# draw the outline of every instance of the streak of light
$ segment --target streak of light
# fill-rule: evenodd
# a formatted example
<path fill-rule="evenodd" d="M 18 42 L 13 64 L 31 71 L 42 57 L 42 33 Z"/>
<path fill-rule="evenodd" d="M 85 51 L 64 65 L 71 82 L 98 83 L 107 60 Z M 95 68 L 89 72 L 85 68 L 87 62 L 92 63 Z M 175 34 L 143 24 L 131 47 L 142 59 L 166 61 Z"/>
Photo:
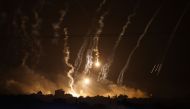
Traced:
<path fill-rule="evenodd" d="M 64 57 L 66 65 L 71 69 L 67 72 L 67 75 L 70 80 L 69 87 L 70 87 L 70 91 L 69 92 L 73 94 L 71 95 L 75 95 L 76 93 L 73 87 L 74 83 L 74 77 L 73 79 L 72 75 L 74 72 L 74 68 L 72 64 L 70 62 L 69 64 L 70 55 L 69 48 L 67 42 L 69 37 L 68 34 L 67 28 L 64 28 L 65 37 L 64 40 L 65 44 L 64 42 L 64 47 L 65 59 Z"/>
<path fill-rule="evenodd" d="M 98 49 L 99 43 L 99 39 L 100 35 L 102 32 L 102 30 L 104 26 L 104 22 L 103 22 L 105 17 L 108 13 L 109 12 L 105 12 L 104 14 L 100 16 L 99 21 L 98 19 L 99 26 L 97 30 L 93 39 L 93 48 L 92 49 L 94 50 L 96 58 L 95 56 L 96 61 L 97 60 L 99 60 L 99 47 Z"/>
<path fill-rule="evenodd" d="M 173 29 L 173 30 L 170 36 L 169 40 L 165 49 L 164 52 L 163 56 L 160 63 L 161 63 L 161 65 L 158 71 L 157 75 L 159 75 L 163 65 L 168 51 L 173 41 L 175 35 L 178 28 L 181 23 L 181 21 L 182 21 L 190 6 L 190 2 L 188 2 L 184 9 L 184 10 L 181 15 L 174 28 Z"/>
<path fill-rule="evenodd" d="M 122 28 L 122 30 L 120 34 L 119 35 L 118 39 L 116 41 L 114 46 L 110 57 L 107 63 L 105 63 L 101 69 L 100 73 L 99 71 L 98 81 L 104 79 L 106 79 L 109 72 L 109 69 L 112 64 L 114 60 L 116 49 L 117 49 L 120 42 L 128 27 L 131 22 L 131 20 L 136 14 L 136 10 L 137 10 L 139 6 L 139 1 L 134 8 L 132 13 L 129 15 L 125 24 Z"/>
<path fill-rule="evenodd" d="M 130 53 L 128 59 L 126 63 L 119 74 L 117 81 L 118 84 L 122 84 L 123 82 L 123 77 L 126 70 L 127 70 L 130 63 L 132 57 L 136 50 L 140 45 L 141 41 L 144 37 L 148 30 L 150 26 L 158 14 L 161 8 L 161 7 L 157 9 L 153 16 L 150 20 L 146 26 L 144 31 L 140 36 L 137 41 L 137 43 Z"/>

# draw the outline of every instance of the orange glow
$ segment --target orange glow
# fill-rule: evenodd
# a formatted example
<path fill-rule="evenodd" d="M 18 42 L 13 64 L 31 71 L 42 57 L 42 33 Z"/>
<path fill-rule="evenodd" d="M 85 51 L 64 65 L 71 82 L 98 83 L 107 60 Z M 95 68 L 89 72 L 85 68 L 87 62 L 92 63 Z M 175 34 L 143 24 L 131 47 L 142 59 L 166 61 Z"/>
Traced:
<path fill-rule="evenodd" d="M 84 78 L 83 82 L 85 85 L 89 85 L 90 83 L 90 79 L 88 78 Z"/>
<path fill-rule="evenodd" d="M 100 67 L 100 65 L 101 65 L 99 61 L 97 60 L 95 63 L 95 67 Z"/>

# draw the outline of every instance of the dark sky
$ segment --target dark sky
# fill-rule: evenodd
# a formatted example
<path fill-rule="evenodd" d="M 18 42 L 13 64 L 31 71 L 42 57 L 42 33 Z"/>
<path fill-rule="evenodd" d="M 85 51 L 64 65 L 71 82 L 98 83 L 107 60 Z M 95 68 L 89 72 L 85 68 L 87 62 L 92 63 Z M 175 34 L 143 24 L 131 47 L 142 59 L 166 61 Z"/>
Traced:
<path fill-rule="evenodd" d="M 73 63 L 77 53 L 85 37 L 92 37 L 97 26 L 97 21 L 98 17 L 105 12 L 109 12 L 104 21 L 105 25 L 100 40 L 100 58 L 104 61 L 106 61 L 110 54 L 113 46 L 126 21 L 128 16 L 132 13 L 134 6 L 140 1 L 136 0 L 108 0 L 99 13 L 95 12 L 101 0 L 20 0 L 0 0 L 0 7 L 0 72 L 1 78 L 0 87 L 1 93 L 5 85 L 4 83 L 7 79 L 14 78 L 20 79 L 23 75 L 10 74 L 10 72 L 21 65 L 22 61 L 26 54 L 28 56 L 26 63 L 30 68 L 41 72 L 44 76 L 53 81 L 55 81 L 57 74 L 65 68 L 62 62 L 63 56 L 62 58 L 63 40 L 64 36 L 61 35 L 57 38 L 54 37 L 54 31 L 51 24 L 58 22 L 61 10 L 68 10 L 63 22 L 62 26 L 67 27 L 70 35 L 69 42 L 71 53 L 71 63 Z M 167 46 L 168 41 L 173 30 L 189 1 L 190 0 L 141 0 L 138 8 L 136 11 L 136 16 L 132 18 L 131 23 L 120 43 L 116 53 L 115 59 L 110 71 L 108 78 L 116 83 L 117 78 L 116 78 L 124 65 L 132 49 L 135 45 L 138 38 L 143 32 L 145 27 L 157 9 L 161 6 L 161 9 L 142 41 L 140 46 L 136 51 L 131 61 L 130 66 L 126 73 L 125 72 L 124 84 L 133 87 L 142 89 L 159 97 L 190 97 L 189 79 L 190 75 L 189 68 L 189 38 L 190 34 L 189 30 L 190 8 L 185 14 L 176 32 L 168 51 L 167 51 L 165 60 L 159 76 L 154 73 L 150 73 L 154 65 L 160 63 L 164 54 L 164 51 Z M 38 13 L 41 22 L 39 28 L 36 30 L 40 33 L 37 35 L 31 33 L 35 30 L 31 25 L 35 23 L 34 11 Z M 26 35 L 21 28 L 24 18 L 26 21 Z M 92 31 L 89 36 L 85 35 L 90 29 Z M 58 41 L 56 43 L 52 43 L 54 39 Z M 40 46 L 36 43 L 40 41 Z M 58 33 L 63 34 L 61 30 Z"/>

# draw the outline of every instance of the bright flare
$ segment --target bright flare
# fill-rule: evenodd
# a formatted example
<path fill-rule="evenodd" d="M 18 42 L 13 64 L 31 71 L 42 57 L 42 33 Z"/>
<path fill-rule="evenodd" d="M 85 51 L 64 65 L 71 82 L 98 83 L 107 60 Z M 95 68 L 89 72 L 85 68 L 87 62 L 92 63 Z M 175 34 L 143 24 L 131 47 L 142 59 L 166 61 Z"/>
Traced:
<path fill-rule="evenodd" d="M 84 78 L 83 83 L 86 85 L 90 84 L 90 79 L 88 78 Z"/>
<path fill-rule="evenodd" d="M 96 67 L 100 67 L 100 62 L 98 60 L 95 64 Z"/>

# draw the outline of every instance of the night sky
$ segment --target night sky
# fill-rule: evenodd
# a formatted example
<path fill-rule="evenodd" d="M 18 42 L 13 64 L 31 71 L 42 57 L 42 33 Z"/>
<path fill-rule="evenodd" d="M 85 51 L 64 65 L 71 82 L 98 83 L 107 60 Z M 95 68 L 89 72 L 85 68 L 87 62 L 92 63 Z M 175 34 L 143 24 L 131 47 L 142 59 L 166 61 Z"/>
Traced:
<path fill-rule="evenodd" d="M 190 33 L 189 28 L 190 20 L 190 4 L 189 0 L 111 0 L 107 0 L 102 8 L 98 13 L 96 10 L 102 0 L 14 0 L 0 0 L 0 93 L 5 94 L 10 93 L 14 90 L 19 93 L 21 87 L 12 86 L 8 87 L 5 81 L 14 80 L 24 84 L 32 84 L 35 79 L 31 79 L 31 75 L 27 75 L 20 67 L 22 63 L 25 58 L 25 64 L 29 68 L 42 75 L 48 80 L 54 83 L 57 82 L 58 75 L 65 73 L 66 67 L 63 61 L 64 34 L 62 29 L 57 30 L 58 36 L 55 35 L 55 31 L 52 25 L 59 22 L 62 10 L 67 10 L 64 20 L 61 24 L 60 28 L 67 27 L 69 35 L 68 43 L 70 50 L 70 62 L 74 63 L 76 57 L 81 45 L 86 37 L 93 37 L 97 28 L 98 16 L 100 16 L 106 12 L 109 12 L 105 17 L 103 30 L 100 36 L 99 45 L 100 59 L 103 63 L 107 61 L 109 57 L 116 40 L 121 32 L 123 26 L 136 5 L 139 4 L 136 10 L 136 14 L 131 20 L 131 22 L 120 42 L 115 54 L 114 61 L 109 71 L 108 79 L 116 83 L 119 73 L 126 62 L 131 51 L 136 44 L 139 37 L 143 32 L 147 24 L 158 8 L 160 8 L 160 10 L 141 42 L 131 59 L 129 67 L 124 75 L 124 85 L 144 90 L 144 91 L 157 97 L 190 97 L 190 91 L 189 52 L 189 40 Z M 166 50 L 169 41 L 177 23 L 184 12 L 185 8 L 186 11 L 175 33 L 168 50 Z M 150 73 L 154 66 L 161 63 L 165 55 L 164 64 L 158 76 L 156 72 Z M 41 22 L 36 26 L 35 25 L 37 21 Z M 25 31 L 22 30 L 24 25 Z M 38 13 L 36 18 L 35 13 Z"/>

